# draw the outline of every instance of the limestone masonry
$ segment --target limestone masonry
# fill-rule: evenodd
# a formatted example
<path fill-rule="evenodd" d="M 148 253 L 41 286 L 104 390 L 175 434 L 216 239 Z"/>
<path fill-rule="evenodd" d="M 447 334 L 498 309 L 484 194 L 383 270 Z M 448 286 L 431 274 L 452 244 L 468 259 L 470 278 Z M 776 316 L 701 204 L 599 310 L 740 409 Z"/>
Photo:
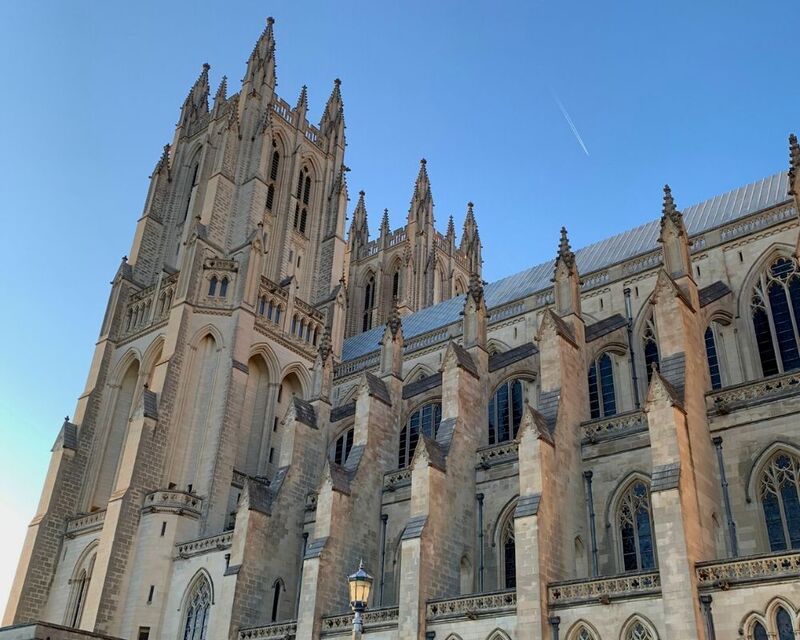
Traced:
<path fill-rule="evenodd" d="M 250 55 L 240 91 L 230 96 L 224 77 L 212 97 L 207 64 L 188 93 L 173 138 L 156 165 L 131 250 L 116 272 L 84 393 L 57 435 L 41 499 L 24 543 L 0 639 L 241 640 L 343 638 L 352 635 L 345 577 L 363 561 L 375 581 L 363 631 L 370 640 L 702 640 L 787 640 L 800 638 L 800 273 L 799 263 L 800 145 L 791 135 L 789 170 L 681 211 L 665 186 L 660 219 L 574 252 L 563 229 L 555 259 L 489 285 L 481 280 L 481 242 L 471 202 L 459 238 L 451 219 L 444 234 L 435 227 L 432 191 L 425 160 L 419 167 L 405 226 L 392 230 L 385 211 L 377 235 L 370 237 L 365 194 L 360 192 L 346 233 L 345 124 L 340 82 L 336 79 L 318 126 L 308 123 L 305 87 L 293 107 L 276 95 L 274 26 L 271 18 Z"/>

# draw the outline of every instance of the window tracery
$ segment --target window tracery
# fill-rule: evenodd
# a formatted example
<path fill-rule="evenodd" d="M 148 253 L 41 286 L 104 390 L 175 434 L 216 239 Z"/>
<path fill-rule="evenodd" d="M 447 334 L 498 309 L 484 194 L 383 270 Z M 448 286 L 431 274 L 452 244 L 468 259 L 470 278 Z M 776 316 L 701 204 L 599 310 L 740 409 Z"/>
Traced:
<path fill-rule="evenodd" d="M 770 458 L 762 472 L 760 480 L 760 494 L 771 552 L 800 548 L 800 461 L 796 456 L 784 451 L 779 451 Z"/>
<path fill-rule="evenodd" d="M 211 604 L 211 590 L 207 579 L 202 575 L 195 582 L 186 599 L 186 607 L 185 622 L 183 626 L 183 640 L 207 640 L 207 634 L 209 611 Z"/>
<path fill-rule="evenodd" d="M 620 541 L 620 549 L 623 571 L 633 571 L 651 569 L 655 568 L 655 556 L 653 544 L 652 523 L 649 486 L 642 480 L 637 479 L 632 482 L 619 499 L 617 506 L 616 520 Z"/>
<path fill-rule="evenodd" d="M 592 419 L 617 415 L 613 367 L 613 363 L 610 355 L 607 351 L 593 361 L 588 372 L 588 378 L 590 409 L 590 414 Z"/>
<path fill-rule="evenodd" d="M 751 302 L 751 311 L 753 324 L 763 375 L 767 376 L 800 368 L 800 331 L 798 327 L 798 316 L 800 316 L 800 272 L 796 259 L 792 257 L 780 257 L 761 273 L 754 287 Z"/>
<path fill-rule="evenodd" d="M 503 383 L 495 392 L 488 405 L 488 441 L 490 445 L 515 439 L 522 417 L 524 399 L 524 383 L 522 379 L 516 378 Z"/>
<path fill-rule="evenodd" d="M 433 402 L 424 405 L 412 413 L 400 433 L 398 455 L 398 468 L 404 468 L 410 465 L 421 434 L 435 439 L 441 419 L 441 403 Z"/>

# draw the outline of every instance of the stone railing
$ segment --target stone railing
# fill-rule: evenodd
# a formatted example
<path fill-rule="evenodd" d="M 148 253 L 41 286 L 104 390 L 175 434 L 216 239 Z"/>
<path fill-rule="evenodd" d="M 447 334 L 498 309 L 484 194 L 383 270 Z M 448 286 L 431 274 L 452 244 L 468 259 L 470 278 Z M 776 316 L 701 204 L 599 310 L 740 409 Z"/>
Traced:
<path fill-rule="evenodd" d="M 761 401 L 800 393 L 800 370 L 790 373 L 777 375 L 752 382 L 748 382 L 728 387 L 719 391 L 708 393 L 706 397 L 707 406 L 710 412 L 723 415 L 742 405 L 756 401 Z"/>
<path fill-rule="evenodd" d="M 486 468 L 496 463 L 513 461 L 517 459 L 519 444 L 515 441 L 508 441 L 478 449 L 477 454 L 477 467 Z"/>
<path fill-rule="evenodd" d="M 178 558 L 183 559 L 210 552 L 227 549 L 231 547 L 233 538 L 233 532 L 229 531 L 224 533 L 213 536 L 198 539 L 176 544 Z"/>
<path fill-rule="evenodd" d="M 696 564 L 696 571 L 699 588 L 717 588 L 725 590 L 734 586 L 756 582 L 780 581 L 789 580 L 795 581 L 800 579 L 800 552 L 762 555 L 700 563 Z"/>
<path fill-rule="evenodd" d="M 393 246 L 406 240 L 407 237 L 405 228 L 400 228 L 391 233 L 389 237 L 389 246 Z"/>
<path fill-rule="evenodd" d="M 516 611 L 516 592 L 512 590 L 499 592 L 480 594 L 450 599 L 428 601 L 426 609 L 426 617 L 429 622 L 455 618 L 467 618 L 472 619 L 485 616 L 493 616 Z"/>
<path fill-rule="evenodd" d="M 289 104 L 282 100 L 278 98 L 276 98 L 272 105 L 273 110 L 279 115 L 287 122 L 291 124 L 292 122 L 292 110 Z"/>
<path fill-rule="evenodd" d="M 489 323 L 492 324 L 514 316 L 523 313 L 525 309 L 524 301 L 519 300 L 515 302 L 492 309 L 489 318 Z"/>
<path fill-rule="evenodd" d="M 582 423 L 583 443 L 590 443 L 640 432 L 648 429 L 646 418 L 642 411 L 631 411 L 614 416 L 601 418 Z"/>
<path fill-rule="evenodd" d="M 66 528 L 66 537 L 73 538 L 85 533 L 101 529 L 106 515 L 106 509 L 88 514 L 76 516 L 67 521 Z"/>
<path fill-rule="evenodd" d="M 658 572 L 648 572 L 646 573 L 631 573 L 605 578 L 598 578 L 552 583 L 548 586 L 548 599 L 551 606 L 591 602 L 607 603 L 614 599 L 621 599 L 661 593 L 660 576 Z"/>
<path fill-rule="evenodd" d="M 145 496 L 142 508 L 142 513 L 165 512 L 171 512 L 181 515 L 187 515 L 194 518 L 199 517 L 202 505 L 202 499 L 197 495 L 175 490 L 157 490 L 150 493 Z"/>
<path fill-rule="evenodd" d="M 377 366 L 380 360 L 380 352 L 374 352 L 359 358 L 344 362 L 337 366 L 335 370 L 335 377 L 339 378 Z"/>
<path fill-rule="evenodd" d="M 793 206 L 787 206 L 781 208 L 770 210 L 748 219 L 738 221 L 722 230 L 721 235 L 721 240 L 726 241 L 749 234 L 759 229 L 786 221 L 787 220 L 795 217 L 795 211 Z"/>
<path fill-rule="evenodd" d="M 449 333 L 446 327 L 444 327 L 415 337 L 405 342 L 404 345 L 403 352 L 407 354 L 447 340 L 449 336 Z"/>
<path fill-rule="evenodd" d="M 297 627 L 296 621 L 289 621 L 271 624 L 266 626 L 240 629 L 238 633 L 238 640 L 283 640 L 287 638 L 295 638 Z"/>
<path fill-rule="evenodd" d="M 365 630 L 375 630 L 379 628 L 388 628 L 395 627 L 397 624 L 399 613 L 398 607 L 386 607 L 382 608 L 370 609 L 362 613 L 362 622 Z M 348 613 L 334 616 L 327 616 L 322 618 L 322 635 L 333 634 L 339 632 L 352 633 L 353 613 Z"/>
<path fill-rule="evenodd" d="M 405 468 L 387 472 L 384 476 L 384 482 L 383 484 L 384 490 L 393 491 L 399 487 L 408 485 L 411 481 L 411 468 Z"/>

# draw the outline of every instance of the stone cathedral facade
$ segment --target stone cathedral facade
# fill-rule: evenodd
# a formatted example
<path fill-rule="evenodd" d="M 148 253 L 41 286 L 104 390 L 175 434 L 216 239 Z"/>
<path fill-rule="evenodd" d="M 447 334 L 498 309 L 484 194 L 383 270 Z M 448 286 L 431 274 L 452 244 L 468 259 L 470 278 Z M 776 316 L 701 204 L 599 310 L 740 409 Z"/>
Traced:
<path fill-rule="evenodd" d="M 189 640 L 339 639 L 351 635 L 345 578 L 362 560 L 375 579 L 363 634 L 372 640 L 511 640 L 787 640 L 800 638 L 800 183 L 800 144 L 791 136 L 789 170 L 680 211 L 669 188 L 653 198 L 653 221 L 574 252 L 563 229 L 555 259 L 488 285 L 481 280 L 481 243 L 471 203 L 458 241 L 452 221 L 444 234 L 436 230 L 428 167 L 420 164 L 405 228 L 391 230 L 385 214 L 377 237 L 370 239 L 364 193 L 356 201 L 348 234 L 344 110 L 337 79 L 318 126 L 308 123 L 305 88 L 293 108 L 275 94 L 275 44 L 271 19 L 249 58 L 241 89 L 229 97 L 225 78 L 211 97 L 207 64 L 184 101 L 175 135 L 155 167 L 131 251 L 115 275 L 85 389 L 57 436 L 40 502 L 28 531 L 0 636 L 3 640 L 107 638 Z"/>

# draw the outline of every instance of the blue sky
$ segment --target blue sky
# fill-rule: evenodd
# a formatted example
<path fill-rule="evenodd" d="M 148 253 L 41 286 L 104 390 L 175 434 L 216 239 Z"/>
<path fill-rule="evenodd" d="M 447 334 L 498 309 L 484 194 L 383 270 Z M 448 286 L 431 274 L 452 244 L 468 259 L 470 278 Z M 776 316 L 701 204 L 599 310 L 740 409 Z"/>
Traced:
<path fill-rule="evenodd" d="M 404 221 L 420 157 L 427 157 L 440 230 L 452 212 L 460 231 L 467 200 L 474 201 L 484 247 L 484 275 L 490 281 L 553 257 L 561 224 L 567 225 L 575 248 L 659 216 L 662 184 L 670 182 L 678 205 L 684 207 L 786 168 L 787 134 L 800 128 L 800 92 L 796 60 L 798 21 L 796 3 L 727 1 L 685 2 L 470 2 L 464 0 L 308 2 L 177 2 L 8 2 L 0 4 L 0 73 L 4 86 L 0 117 L 4 125 L 0 170 L 0 213 L 4 229 L 0 268 L 5 313 L 0 314 L 4 351 L 0 360 L 0 512 L 6 545 L 19 546 L 36 504 L 54 436 L 82 390 L 113 275 L 122 255 L 127 254 L 147 190 L 147 179 L 165 143 L 170 141 L 181 103 L 204 62 L 209 62 L 214 87 L 225 73 L 234 92 L 267 14 L 276 17 L 279 94 L 293 105 L 302 84 L 308 84 L 311 121 L 317 121 L 336 77 L 343 79 L 351 197 L 364 188 L 373 232 L 387 206 L 394 227 Z M 17 559 L 15 550 L 0 557 L 0 602 L 4 602 Z M 586 151 L 569 125 L 561 105 L 571 119 Z"/>

